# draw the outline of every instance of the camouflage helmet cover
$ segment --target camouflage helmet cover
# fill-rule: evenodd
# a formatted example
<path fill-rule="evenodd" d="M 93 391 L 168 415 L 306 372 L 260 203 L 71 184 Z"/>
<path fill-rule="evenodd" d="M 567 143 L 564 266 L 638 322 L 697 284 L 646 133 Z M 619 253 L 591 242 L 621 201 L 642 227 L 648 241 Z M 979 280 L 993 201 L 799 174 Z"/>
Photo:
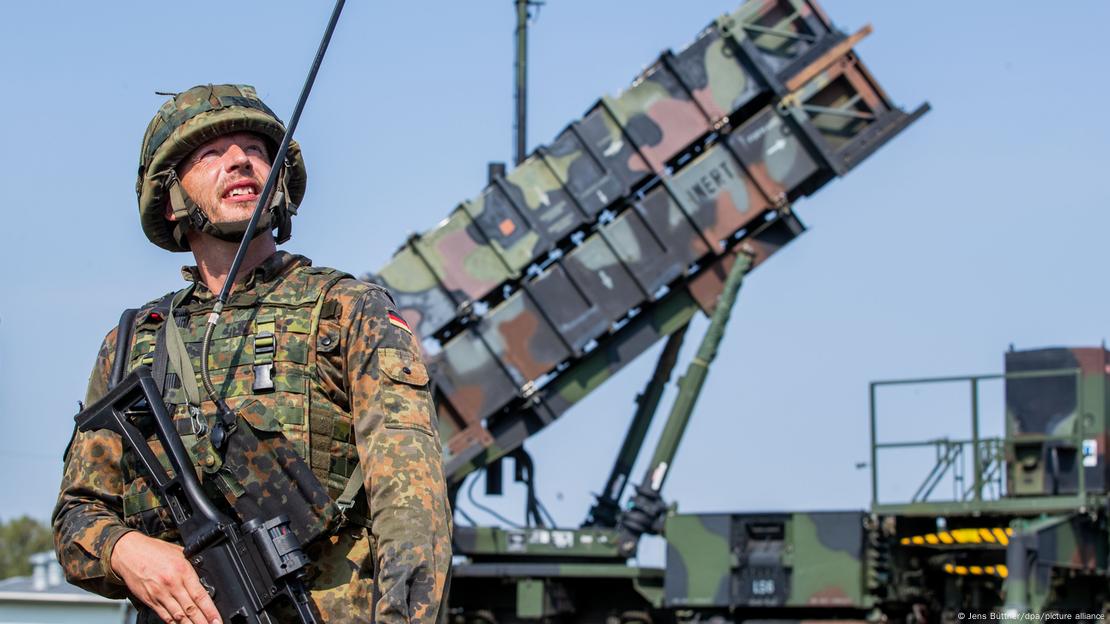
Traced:
<path fill-rule="evenodd" d="M 248 85 L 210 85 L 194 86 L 166 101 L 147 127 L 142 144 L 136 189 L 143 231 L 151 242 L 169 251 L 189 251 L 183 232 L 190 227 L 180 205 L 174 205 L 175 212 L 180 212 L 177 225 L 165 219 L 165 202 L 176 194 L 188 205 L 190 217 L 205 219 L 180 188 L 175 169 L 192 151 L 209 140 L 234 132 L 253 132 L 265 138 L 274 153 L 285 132 L 284 124 L 259 98 L 254 88 Z M 259 222 L 274 227 L 285 228 L 287 234 L 290 215 L 295 213 L 305 191 L 307 175 L 299 145 L 293 140 L 289 146 L 284 168 L 271 205 L 272 217 Z"/>

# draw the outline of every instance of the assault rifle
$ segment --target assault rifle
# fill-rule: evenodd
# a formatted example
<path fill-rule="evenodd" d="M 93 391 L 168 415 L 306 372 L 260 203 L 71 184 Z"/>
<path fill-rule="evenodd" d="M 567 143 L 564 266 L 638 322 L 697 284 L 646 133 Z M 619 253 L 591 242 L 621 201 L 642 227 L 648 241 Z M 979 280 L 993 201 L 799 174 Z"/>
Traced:
<path fill-rule="evenodd" d="M 304 624 L 317 623 L 304 581 L 308 561 L 286 515 L 279 515 L 267 520 L 252 519 L 240 524 L 216 508 L 207 497 L 194 471 L 193 464 L 163 402 L 149 367 L 139 366 L 102 398 L 74 417 L 79 431 L 109 430 L 116 433 L 137 456 L 154 489 L 165 504 L 180 534 L 186 558 L 194 568 L 224 621 L 247 624 L 272 624 L 278 622 L 269 612 L 286 598 L 290 601 Z M 171 478 L 149 445 L 137 422 L 150 422 L 164 450 L 173 473 Z"/>

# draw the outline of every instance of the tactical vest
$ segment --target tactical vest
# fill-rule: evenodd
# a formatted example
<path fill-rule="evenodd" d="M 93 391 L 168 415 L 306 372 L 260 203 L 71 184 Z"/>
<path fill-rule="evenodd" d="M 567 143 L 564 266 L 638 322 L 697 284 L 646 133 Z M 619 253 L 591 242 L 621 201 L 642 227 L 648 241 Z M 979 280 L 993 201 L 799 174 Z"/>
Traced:
<path fill-rule="evenodd" d="M 352 416 L 348 406 L 335 405 L 326 394 L 317 372 L 317 354 L 339 349 L 340 329 L 335 310 L 324 310 L 325 294 L 337 281 L 351 276 L 328 268 L 297 266 L 272 282 L 230 297 L 211 341 L 209 363 L 212 381 L 225 403 L 258 430 L 282 433 L 289 439 L 334 500 L 341 495 L 358 463 Z M 221 461 L 205 435 L 197 435 L 197 422 L 191 417 L 184 394 L 179 385 L 168 387 L 165 395 L 179 433 L 198 469 L 212 478 L 221 490 L 234 492 L 236 484 L 220 477 Z M 158 327 L 167 320 L 155 309 L 140 313 L 130 354 L 130 368 L 153 362 Z M 200 371 L 200 350 L 211 303 L 185 305 L 189 318 L 181 333 L 195 370 Z M 162 505 L 138 475 L 124 475 L 128 482 L 123 501 L 125 516 L 134 516 Z M 216 409 L 207 399 L 201 404 L 202 420 L 209 429 L 214 422 Z M 151 518 L 140 518 L 137 524 L 148 525 Z"/>

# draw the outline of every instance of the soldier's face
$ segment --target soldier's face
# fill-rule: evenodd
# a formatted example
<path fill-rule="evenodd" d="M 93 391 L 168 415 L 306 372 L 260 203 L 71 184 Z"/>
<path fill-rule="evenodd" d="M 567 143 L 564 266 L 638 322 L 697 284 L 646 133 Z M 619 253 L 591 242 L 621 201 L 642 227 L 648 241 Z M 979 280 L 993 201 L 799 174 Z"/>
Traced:
<path fill-rule="evenodd" d="M 213 223 L 229 223 L 249 220 L 271 167 L 266 143 L 257 135 L 241 132 L 218 137 L 199 146 L 179 165 L 178 174 L 183 189 Z"/>

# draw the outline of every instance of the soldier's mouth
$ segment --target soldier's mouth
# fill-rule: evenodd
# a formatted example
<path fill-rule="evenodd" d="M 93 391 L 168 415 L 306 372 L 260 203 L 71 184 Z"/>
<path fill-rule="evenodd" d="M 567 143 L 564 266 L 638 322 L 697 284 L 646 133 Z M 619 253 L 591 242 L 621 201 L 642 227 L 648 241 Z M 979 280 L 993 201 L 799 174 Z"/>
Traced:
<path fill-rule="evenodd" d="M 227 188 L 222 196 L 223 199 L 235 202 L 240 202 L 253 201 L 257 200 L 260 190 L 254 181 L 243 181 L 232 184 Z"/>

